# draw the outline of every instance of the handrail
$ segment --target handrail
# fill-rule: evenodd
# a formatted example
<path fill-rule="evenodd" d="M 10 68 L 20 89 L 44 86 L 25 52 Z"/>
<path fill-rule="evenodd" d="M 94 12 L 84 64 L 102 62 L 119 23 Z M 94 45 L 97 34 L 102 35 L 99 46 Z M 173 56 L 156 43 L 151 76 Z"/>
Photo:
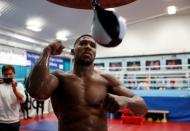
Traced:
<path fill-rule="evenodd" d="M 112 74 L 113 75 L 122 81 L 125 85 L 127 87 L 134 89 L 149 89 L 166 88 L 177 89 L 190 90 L 190 68 L 189 70 L 190 65 L 180 65 L 174 66 L 173 66 L 163 65 L 159 66 L 160 70 L 146 70 L 147 66 L 143 66 L 139 67 L 140 70 L 133 71 L 131 70 L 126 70 L 130 67 L 119 67 L 101 68 L 97 68 L 103 72 Z M 177 66 L 178 67 L 180 67 L 180 69 L 176 69 Z M 174 67 L 175 67 L 173 70 L 172 68 Z"/>

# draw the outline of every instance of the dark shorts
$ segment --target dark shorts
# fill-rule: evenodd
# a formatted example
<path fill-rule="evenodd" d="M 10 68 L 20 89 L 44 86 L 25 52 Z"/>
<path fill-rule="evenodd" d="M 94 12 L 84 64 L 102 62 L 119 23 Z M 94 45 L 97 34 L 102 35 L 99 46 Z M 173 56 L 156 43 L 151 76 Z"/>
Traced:
<path fill-rule="evenodd" d="M 0 123 L 0 131 L 19 131 L 20 123 L 21 122 L 17 122 L 15 123 L 9 123 L 11 124 L 4 123 Z"/>

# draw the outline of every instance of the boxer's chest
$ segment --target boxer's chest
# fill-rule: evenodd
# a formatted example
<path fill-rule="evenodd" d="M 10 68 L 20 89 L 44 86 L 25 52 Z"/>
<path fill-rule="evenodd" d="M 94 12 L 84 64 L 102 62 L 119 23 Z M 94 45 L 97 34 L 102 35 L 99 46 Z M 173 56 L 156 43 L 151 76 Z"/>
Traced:
<path fill-rule="evenodd" d="M 104 79 L 103 79 L 99 76 L 95 76 L 97 77 L 89 78 L 83 78 L 75 77 L 67 78 L 63 85 L 65 85 L 63 88 L 64 95 L 67 95 L 67 99 L 71 99 L 69 100 L 79 104 L 80 103 L 84 103 L 90 105 L 94 105 L 94 106 L 98 105 L 103 102 L 104 98 L 106 97 L 107 89 L 106 83 Z"/>

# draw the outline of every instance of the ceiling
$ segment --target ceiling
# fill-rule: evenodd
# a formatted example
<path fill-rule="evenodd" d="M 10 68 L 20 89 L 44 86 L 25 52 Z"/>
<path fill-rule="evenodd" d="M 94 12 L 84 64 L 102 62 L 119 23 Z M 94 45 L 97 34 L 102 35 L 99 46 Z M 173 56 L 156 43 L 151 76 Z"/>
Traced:
<path fill-rule="evenodd" d="M 0 20 L 0 43 L 11 46 L 11 41 L 15 47 L 23 48 L 31 50 L 39 50 L 50 42 L 56 39 L 56 32 L 64 29 L 68 30 L 72 33 L 68 38 L 68 40 L 64 42 L 66 47 L 71 48 L 73 42 L 78 36 L 86 33 L 90 33 L 90 29 L 92 21 L 93 15 L 93 11 L 91 10 L 77 9 L 60 6 L 49 2 L 45 0 L 0 0 L 0 9 L 1 13 Z M 140 22 L 160 16 L 166 15 L 166 7 L 169 5 L 173 5 L 177 6 L 178 12 L 176 13 L 181 13 L 190 12 L 190 0 L 137 0 L 130 4 L 122 6 L 115 8 L 117 14 L 122 16 L 126 18 L 128 25 L 135 23 Z M 31 18 L 33 17 L 37 17 L 42 19 L 45 23 L 41 32 L 34 32 L 30 30 L 26 29 L 25 23 L 27 19 Z M 14 35 L 20 35 L 30 37 L 30 41 L 26 40 L 22 40 Z"/>

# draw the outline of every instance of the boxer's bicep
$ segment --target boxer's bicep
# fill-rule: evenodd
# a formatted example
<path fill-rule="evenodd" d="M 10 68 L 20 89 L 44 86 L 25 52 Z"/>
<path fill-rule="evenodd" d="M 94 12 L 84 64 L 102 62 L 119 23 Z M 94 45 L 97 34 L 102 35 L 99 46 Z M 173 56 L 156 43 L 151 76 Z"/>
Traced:
<path fill-rule="evenodd" d="M 120 80 L 111 75 L 105 74 L 107 75 L 103 75 L 103 76 L 108 82 L 108 87 L 109 93 L 114 94 L 120 96 L 133 97 L 134 95 L 134 93 L 127 88 L 125 86 Z"/>

